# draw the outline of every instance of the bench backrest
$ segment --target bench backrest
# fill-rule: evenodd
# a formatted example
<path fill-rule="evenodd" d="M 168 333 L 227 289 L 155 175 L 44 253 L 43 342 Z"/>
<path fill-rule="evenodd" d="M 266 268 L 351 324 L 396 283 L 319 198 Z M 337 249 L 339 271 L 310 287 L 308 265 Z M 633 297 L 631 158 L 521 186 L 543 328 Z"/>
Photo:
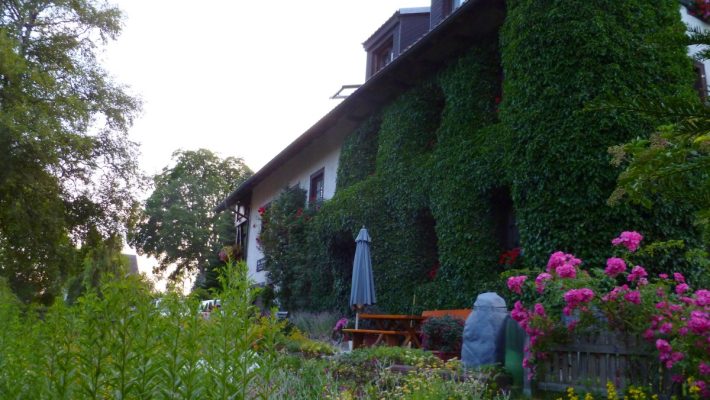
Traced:
<path fill-rule="evenodd" d="M 472 310 L 470 309 L 452 309 L 450 310 L 427 310 L 422 312 L 422 316 L 426 318 L 435 317 L 441 317 L 447 315 L 465 321 Z"/>

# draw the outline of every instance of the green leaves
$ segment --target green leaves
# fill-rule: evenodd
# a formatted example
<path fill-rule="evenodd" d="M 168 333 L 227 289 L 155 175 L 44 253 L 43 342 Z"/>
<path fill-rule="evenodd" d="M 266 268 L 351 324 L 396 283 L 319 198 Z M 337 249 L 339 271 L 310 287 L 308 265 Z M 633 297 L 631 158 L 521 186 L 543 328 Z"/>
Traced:
<path fill-rule="evenodd" d="M 283 326 L 272 317 L 262 317 L 253 304 L 257 290 L 247 278 L 246 264 L 226 266 L 222 283 L 225 290 L 218 294 L 223 308 L 206 319 L 198 312 L 199 301 L 170 292 L 157 302 L 147 283 L 136 276 L 103 284 L 99 289 L 101 295 L 91 292 L 81 298 L 75 306 L 68 307 L 59 302 L 47 310 L 23 309 L 4 283 L 0 280 L 0 316 L 3 322 L 0 339 L 0 397 L 4 399 L 157 399 L 235 399 L 270 398 L 280 361 L 277 351 L 277 339 Z"/>
<path fill-rule="evenodd" d="M 212 210 L 217 205 L 253 173 L 245 164 L 242 159 L 231 157 L 221 159 L 209 150 L 201 149 L 196 151 L 176 151 L 173 155 L 174 165 L 163 169 L 161 173 L 153 177 L 154 190 L 147 200 L 138 220 L 129 233 L 129 243 L 137 248 L 141 253 L 154 256 L 160 261 L 159 270 L 165 272 L 171 264 L 177 268 L 170 273 L 173 278 L 183 273 L 205 268 L 218 262 L 218 253 L 222 246 L 234 244 L 233 211 L 217 214 Z"/>
<path fill-rule="evenodd" d="M 135 157 L 136 145 L 127 140 L 127 130 L 140 107 L 140 102 L 127 93 L 126 88 L 112 81 L 95 56 L 98 46 L 116 37 L 120 30 L 120 12 L 114 7 L 98 1 L 56 1 L 22 0 L 1 3 L 0 9 L 0 228 L 3 247 L 0 251 L 0 275 L 8 277 L 11 285 L 24 301 L 34 300 L 50 303 L 67 277 L 77 272 L 73 253 L 78 244 L 85 242 L 89 232 L 98 232 L 105 237 L 125 233 L 125 223 L 129 218 L 136 201 L 135 192 L 141 181 Z"/>

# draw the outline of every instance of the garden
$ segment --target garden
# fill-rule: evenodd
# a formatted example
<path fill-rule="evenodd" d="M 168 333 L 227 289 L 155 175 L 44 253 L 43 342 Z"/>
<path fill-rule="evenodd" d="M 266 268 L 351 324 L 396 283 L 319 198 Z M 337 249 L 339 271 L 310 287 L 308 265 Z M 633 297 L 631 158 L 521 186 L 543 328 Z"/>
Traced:
<path fill-rule="evenodd" d="M 348 351 L 342 330 L 353 322 L 335 313 L 296 313 L 287 320 L 279 320 L 274 313 L 263 313 L 253 304 L 261 290 L 250 284 L 245 263 L 228 263 L 221 277 L 220 305 L 205 319 L 201 312 L 199 298 L 170 293 L 158 297 L 139 277 L 108 281 L 70 307 L 59 301 L 49 308 L 24 307 L 4 285 L 0 287 L 0 317 L 4 323 L 0 335 L 0 396 L 4 399 L 101 399 L 286 398 L 309 399 L 507 399 L 524 397 L 501 364 L 466 370 L 457 358 L 445 361 L 430 350 L 461 351 L 463 323 L 450 317 L 430 318 L 422 328 L 425 350 L 382 346 Z M 659 371 L 647 381 L 626 378 L 640 375 L 635 371 L 624 371 L 605 382 L 578 380 L 567 385 L 566 393 L 535 391 L 534 398 L 661 398 L 706 398 L 710 395 L 706 381 L 710 373 L 710 290 L 690 287 L 681 272 L 660 273 L 655 276 L 633 261 L 644 253 L 641 233 L 625 232 L 613 240 L 613 253 L 604 269 L 586 268 L 584 261 L 563 252 L 552 253 L 544 273 L 508 276 L 507 285 L 516 300 L 510 315 L 530 337 L 523 363 L 531 378 L 543 381 L 556 347 L 596 329 L 643 338 L 644 368 Z"/>

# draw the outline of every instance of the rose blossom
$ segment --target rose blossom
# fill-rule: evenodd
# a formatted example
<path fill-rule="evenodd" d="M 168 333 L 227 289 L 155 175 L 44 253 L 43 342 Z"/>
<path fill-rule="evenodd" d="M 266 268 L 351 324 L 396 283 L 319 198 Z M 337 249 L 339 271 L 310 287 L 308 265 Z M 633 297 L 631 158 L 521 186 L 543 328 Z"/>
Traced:
<path fill-rule="evenodd" d="M 690 288 L 687 284 L 683 283 L 682 283 L 678 285 L 677 285 L 675 289 L 676 294 L 681 295 L 689 290 Z"/>
<path fill-rule="evenodd" d="M 509 277 L 507 281 L 508 288 L 513 292 L 518 294 L 522 294 L 522 286 L 524 282 L 527 278 L 527 277 L 528 276 L 523 275 L 519 276 Z"/>
<path fill-rule="evenodd" d="M 571 289 L 562 296 L 567 304 L 564 308 L 562 312 L 566 315 L 570 315 L 572 310 L 579 307 L 582 303 L 587 303 L 592 300 L 594 296 L 594 292 L 590 289 L 586 288 L 579 289 Z"/>
<path fill-rule="evenodd" d="M 612 240 L 612 244 L 615 246 L 621 245 L 625 247 L 630 251 L 633 252 L 637 250 L 641 241 L 643 240 L 643 236 L 639 233 L 634 231 L 623 231 L 620 236 Z"/>
<path fill-rule="evenodd" d="M 706 362 L 701 362 L 699 366 L 699 370 L 700 374 L 705 375 L 710 375 L 710 365 L 705 363 Z"/>
<path fill-rule="evenodd" d="M 629 282 L 633 282 L 637 280 L 641 281 L 640 280 L 648 276 L 648 275 L 645 269 L 641 266 L 637 266 L 639 265 L 633 267 L 631 272 L 628 276 L 627 278 Z"/>
<path fill-rule="evenodd" d="M 607 266 L 604 271 L 608 276 L 613 277 L 625 271 L 626 271 L 626 264 L 623 259 L 615 257 L 607 259 Z"/>
<path fill-rule="evenodd" d="M 710 291 L 705 289 L 700 289 L 695 292 L 695 294 L 696 298 L 695 303 L 697 306 L 702 307 L 710 305 Z"/>
<path fill-rule="evenodd" d="M 630 291 L 624 295 L 624 299 L 629 302 L 635 304 L 640 304 L 640 293 L 637 291 Z"/>
<path fill-rule="evenodd" d="M 538 275 L 535 280 L 536 291 L 541 294 L 544 290 L 546 282 L 547 281 L 552 279 L 552 275 L 548 273 L 545 272 Z"/>
<path fill-rule="evenodd" d="M 662 355 L 668 353 L 672 351 L 672 348 L 670 344 L 665 340 L 661 339 L 657 339 L 656 342 L 656 347 Z"/>
<path fill-rule="evenodd" d="M 557 251 L 551 255 L 547 265 L 547 273 L 552 274 L 557 273 L 562 277 L 563 277 L 561 273 L 557 271 L 559 267 L 564 267 L 564 272 L 562 272 L 568 276 L 565 277 L 570 277 L 570 268 L 574 269 L 577 265 L 581 264 L 581 260 L 577 258 L 571 254 L 566 254 L 560 251 Z M 576 271 L 573 272 L 576 274 Z"/>
<path fill-rule="evenodd" d="M 681 283 L 685 283 L 685 279 L 683 275 L 680 273 L 676 273 L 678 272 L 674 273 L 673 272 L 674 279 L 676 282 Z"/>
<path fill-rule="evenodd" d="M 569 278 L 574 279 L 576 276 L 576 270 L 575 268 L 572 264 L 566 263 L 557 268 L 556 272 L 557 272 L 560 278 Z"/>

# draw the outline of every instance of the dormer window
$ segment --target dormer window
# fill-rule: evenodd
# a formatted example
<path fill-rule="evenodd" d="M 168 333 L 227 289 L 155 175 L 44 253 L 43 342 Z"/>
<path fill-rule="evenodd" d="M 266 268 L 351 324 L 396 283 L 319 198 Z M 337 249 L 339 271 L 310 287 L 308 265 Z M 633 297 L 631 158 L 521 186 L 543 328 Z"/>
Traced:
<path fill-rule="evenodd" d="M 379 47 L 373 52 L 373 66 L 372 71 L 374 73 L 380 70 L 390 63 L 394 58 L 394 53 L 393 40 L 391 36 Z"/>
<path fill-rule="evenodd" d="M 461 4 L 466 0 L 443 0 L 442 3 L 442 18 L 445 18 L 449 15 L 456 9 L 461 6 Z"/>

